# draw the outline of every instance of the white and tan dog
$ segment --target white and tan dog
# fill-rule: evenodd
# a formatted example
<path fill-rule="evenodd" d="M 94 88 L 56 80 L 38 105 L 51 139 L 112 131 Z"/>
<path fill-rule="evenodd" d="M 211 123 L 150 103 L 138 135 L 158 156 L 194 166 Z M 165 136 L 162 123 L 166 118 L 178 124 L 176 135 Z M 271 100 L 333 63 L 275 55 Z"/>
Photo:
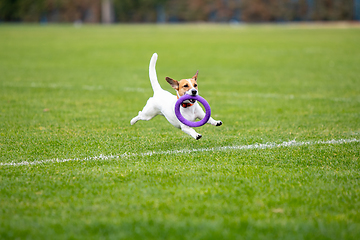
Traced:
<path fill-rule="evenodd" d="M 178 81 L 168 77 L 166 77 L 166 81 L 176 90 L 177 97 L 166 90 L 163 90 L 159 84 L 156 73 L 155 67 L 157 59 L 157 55 L 155 52 L 150 60 L 149 73 L 150 80 L 154 93 L 153 97 L 150 97 L 147 102 L 142 111 L 139 112 L 137 116 L 130 121 L 131 125 L 135 124 L 139 120 L 149 120 L 158 115 L 162 115 L 174 126 L 181 129 L 184 132 L 188 134 L 197 140 L 203 137 L 192 128 L 180 122 L 176 116 L 174 110 L 177 99 L 185 94 L 191 95 L 193 96 L 198 95 L 198 87 L 197 82 L 198 72 L 190 79 L 185 79 Z M 205 115 L 204 111 L 196 101 L 191 99 L 183 103 L 180 109 L 182 116 L 188 120 L 193 121 L 197 119 L 203 119 Z M 215 121 L 211 116 L 207 123 L 217 126 L 223 125 L 221 121 Z"/>

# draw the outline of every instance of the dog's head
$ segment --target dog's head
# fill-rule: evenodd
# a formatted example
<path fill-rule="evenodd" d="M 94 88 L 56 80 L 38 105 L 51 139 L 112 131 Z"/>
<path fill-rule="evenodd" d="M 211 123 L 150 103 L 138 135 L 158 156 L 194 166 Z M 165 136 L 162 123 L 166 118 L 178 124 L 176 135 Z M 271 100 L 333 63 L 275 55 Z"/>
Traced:
<path fill-rule="evenodd" d="M 183 79 L 179 81 L 176 80 L 169 77 L 166 77 L 166 80 L 177 92 L 178 97 L 180 97 L 186 94 L 193 96 L 199 95 L 198 94 L 198 83 L 197 85 L 198 70 L 195 75 L 190 79 Z M 192 103 L 193 103 L 196 101 L 192 99 L 188 100 Z"/>

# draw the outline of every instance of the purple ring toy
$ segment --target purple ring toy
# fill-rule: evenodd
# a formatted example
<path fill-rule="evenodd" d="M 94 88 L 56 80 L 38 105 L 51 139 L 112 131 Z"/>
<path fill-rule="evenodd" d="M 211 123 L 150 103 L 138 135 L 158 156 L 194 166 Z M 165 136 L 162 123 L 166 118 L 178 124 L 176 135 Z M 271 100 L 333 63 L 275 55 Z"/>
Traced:
<path fill-rule="evenodd" d="M 199 127 L 203 125 L 208 122 L 209 119 L 211 114 L 211 110 L 209 105 L 207 101 L 203 98 L 202 97 L 197 95 L 196 96 L 186 95 L 188 94 L 184 95 L 178 99 L 175 105 L 175 114 L 179 120 L 181 122 L 186 125 L 190 127 Z M 186 119 L 181 115 L 180 110 L 180 105 L 185 101 L 190 99 L 193 99 L 199 101 L 204 107 L 206 111 L 205 117 L 201 120 L 197 122 L 193 122 Z"/>

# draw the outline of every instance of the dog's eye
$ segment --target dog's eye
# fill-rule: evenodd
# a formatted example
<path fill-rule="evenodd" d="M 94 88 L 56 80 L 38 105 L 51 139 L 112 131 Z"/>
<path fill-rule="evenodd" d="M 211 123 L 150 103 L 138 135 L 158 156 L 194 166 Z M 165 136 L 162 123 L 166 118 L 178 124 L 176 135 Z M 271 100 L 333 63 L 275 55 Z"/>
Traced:
<path fill-rule="evenodd" d="M 194 84 L 194 87 L 197 87 L 197 84 Z"/>
<path fill-rule="evenodd" d="M 186 84 L 183 86 L 187 88 L 189 86 Z"/>

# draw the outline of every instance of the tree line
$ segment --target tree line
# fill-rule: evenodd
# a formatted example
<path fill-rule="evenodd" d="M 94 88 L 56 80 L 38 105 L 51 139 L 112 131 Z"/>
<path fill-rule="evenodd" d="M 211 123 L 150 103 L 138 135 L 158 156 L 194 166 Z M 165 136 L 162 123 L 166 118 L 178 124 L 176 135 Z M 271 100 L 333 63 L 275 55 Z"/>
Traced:
<path fill-rule="evenodd" d="M 71 22 L 78 21 L 92 23 L 98 23 L 103 21 L 105 14 L 110 14 L 110 22 L 227 22 L 231 21 L 236 22 L 272 22 L 295 21 L 321 21 L 360 20 L 360 0 L 39 0 L 35 1 L 31 0 L 0 0 L 0 21 L 7 22 Z M 108 7 L 108 11 L 103 10 Z"/>

